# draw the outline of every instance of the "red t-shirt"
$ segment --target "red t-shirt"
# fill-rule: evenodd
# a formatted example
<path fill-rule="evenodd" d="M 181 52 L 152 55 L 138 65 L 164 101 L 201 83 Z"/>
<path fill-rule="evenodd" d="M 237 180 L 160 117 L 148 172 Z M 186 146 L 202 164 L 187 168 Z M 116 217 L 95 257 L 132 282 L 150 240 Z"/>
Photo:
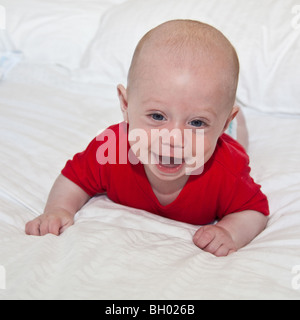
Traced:
<path fill-rule="evenodd" d="M 209 161 L 205 164 L 203 173 L 199 175 L 191 175 L 187 183 L 176 200 L 172 203 L 166 206 L 161 205 L 154 194 L 145 172 L 143 164 L 132 164 L 127 160 L 129 147 L 127 131 L 124 123 L 111 127 L 92 141 L 84 152 L 76 154 L 72 160 L 68 161 L 61 174 L 76 184 L 92 197 L 98 194 L 106 194 L 114 202 L 127 206 L 144 210 L 171 219 L 196 225 L 208 224 L 229 214 L 250 210 L 257 211 L 269 216 L 269 208 L 267 198 L 260 190 L 261 186 L 255 183 L 250 176 L 249 158 L 239 143 L 225 134 L 220 137 L 215 152 Z M 115 146 L 112 151 L 109 163 L 101 164 L 97 161 L 99 148 L 105 148 L 112 142 Z M 117 139 L 108 140 L 112 132 Z M 111 159 L 115 159 L 117 163 L 112 163 Z"/>

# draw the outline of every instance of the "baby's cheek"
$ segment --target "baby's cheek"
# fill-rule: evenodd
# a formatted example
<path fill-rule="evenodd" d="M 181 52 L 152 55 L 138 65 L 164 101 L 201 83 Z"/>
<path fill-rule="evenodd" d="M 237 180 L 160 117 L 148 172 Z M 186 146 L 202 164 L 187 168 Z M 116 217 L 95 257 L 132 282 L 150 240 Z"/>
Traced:
<path fill-rule="evenodd" d="M 216 147 L 217 141 L 212 141 L 211 139 L 207 138 L 205 138 L 204 141 L 204 157 L 205 163 L 210 159 L 214 152 Z"/>
<path fill-rule="evenodd" d="M 149 150 L 151 150 L 151 135 L 150 138 L 146 130 L 142 129 L 133 129 L 129 131 L 128 140 L 129 138 L 130 149 L 133 154 L 144 164 L 148 164 L 150 160 L 150 154 Z"/>

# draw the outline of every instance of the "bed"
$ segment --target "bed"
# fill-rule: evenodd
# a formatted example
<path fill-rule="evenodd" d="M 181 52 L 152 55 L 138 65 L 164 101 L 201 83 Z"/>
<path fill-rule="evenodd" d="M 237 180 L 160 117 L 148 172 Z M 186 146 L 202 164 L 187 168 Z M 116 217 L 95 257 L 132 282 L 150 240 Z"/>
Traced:
<path fill-rule="evenodd" d="M 1 18 L 6 18 L 5 29 L 1 31 L 0 54 L 12 52 L 20 57 L 5 73 L 0 85 L 0 299 L 115 299 L 144 300 L 149 299 L 170 300 L 192 299 L 300 299 L 300 34 L 300 3 L 295 0 L 263 0 L 259 2 L 252 0 L 163 0 L 1 0 Z M 156 25 L 171 19 L 195 19 L 212 24 L 224 32 L 237 49 L 241 63 L 241 74 L 237 100 L 245 114 L 250 135 L 249 151 L 253 176 L 269 199 L 271 215 L 266 230 L 244 248 L 228 257 L 218 258 L 195 247 L 191 237 L 199 227 L 166 219 L 149 213 L 115 204 L 104 195 L 91 199 L 76 216 L 76 224 L 60 236 L 31 237 L 24 234 L 25 224 L 42 213 L 51 186 L 68 159 L 81 150 L 103 129 L 122 120 L 116 89 L 118 83 L 126 84 L 126 76 L 133 50 L 142 35 Z"/>

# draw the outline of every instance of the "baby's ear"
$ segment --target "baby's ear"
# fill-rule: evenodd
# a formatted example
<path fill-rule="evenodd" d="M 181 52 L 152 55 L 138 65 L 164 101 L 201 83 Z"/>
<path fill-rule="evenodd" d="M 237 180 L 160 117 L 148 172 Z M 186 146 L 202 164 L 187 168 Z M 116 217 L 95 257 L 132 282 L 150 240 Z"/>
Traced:
<path fill-rule="evenodd" d="M 240 111 L 240 107 L 238 105 L 234 105 L 233 109 L 230 116 L 231 117 L 231 121 L 234 120 L 237 115 Z"/>
<path fill-rule="evenodd" d="M 233 121 L 239 112 L 240 111 L 240 107 L 236 105 L 234 105 L 234 106 L 231 113 L 228 118 L 225 124 L 224 130 L 223 133 L 227 130 L 231 122 L 232 121 Z"/>
<path fill-rule="evenodd" d="M 120 85 L 117 86 L 117 90 L 120 103 L 121 110 L 123 114 L 124 120 L 124 121 L 128 123 L 128 104 L 127 95 L 127 91 L 124 86 L 120 84 Z"/>

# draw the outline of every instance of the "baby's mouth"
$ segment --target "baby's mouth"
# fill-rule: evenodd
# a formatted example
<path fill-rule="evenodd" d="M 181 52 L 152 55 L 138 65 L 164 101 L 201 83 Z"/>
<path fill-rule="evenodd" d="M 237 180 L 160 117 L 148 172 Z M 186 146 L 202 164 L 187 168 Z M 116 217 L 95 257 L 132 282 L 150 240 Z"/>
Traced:
<path fill-rule="evenodd" d="M 159 165 L 171 168 L 174 168 L 179 166 L 183 164 L 184 160 L 182 158 L 178 158 L 165 156 L 159 156 Z"/>
<path fill-rule="evenodd" d="M 175 174 L 180 171 L 183 166 L 185 162 L 184 159 L 180 158 L 172 157 L 169 156 L 155 155 L 156 161 L 156 166 L 158 169 L 160 171 L 165 174 Z"/>

